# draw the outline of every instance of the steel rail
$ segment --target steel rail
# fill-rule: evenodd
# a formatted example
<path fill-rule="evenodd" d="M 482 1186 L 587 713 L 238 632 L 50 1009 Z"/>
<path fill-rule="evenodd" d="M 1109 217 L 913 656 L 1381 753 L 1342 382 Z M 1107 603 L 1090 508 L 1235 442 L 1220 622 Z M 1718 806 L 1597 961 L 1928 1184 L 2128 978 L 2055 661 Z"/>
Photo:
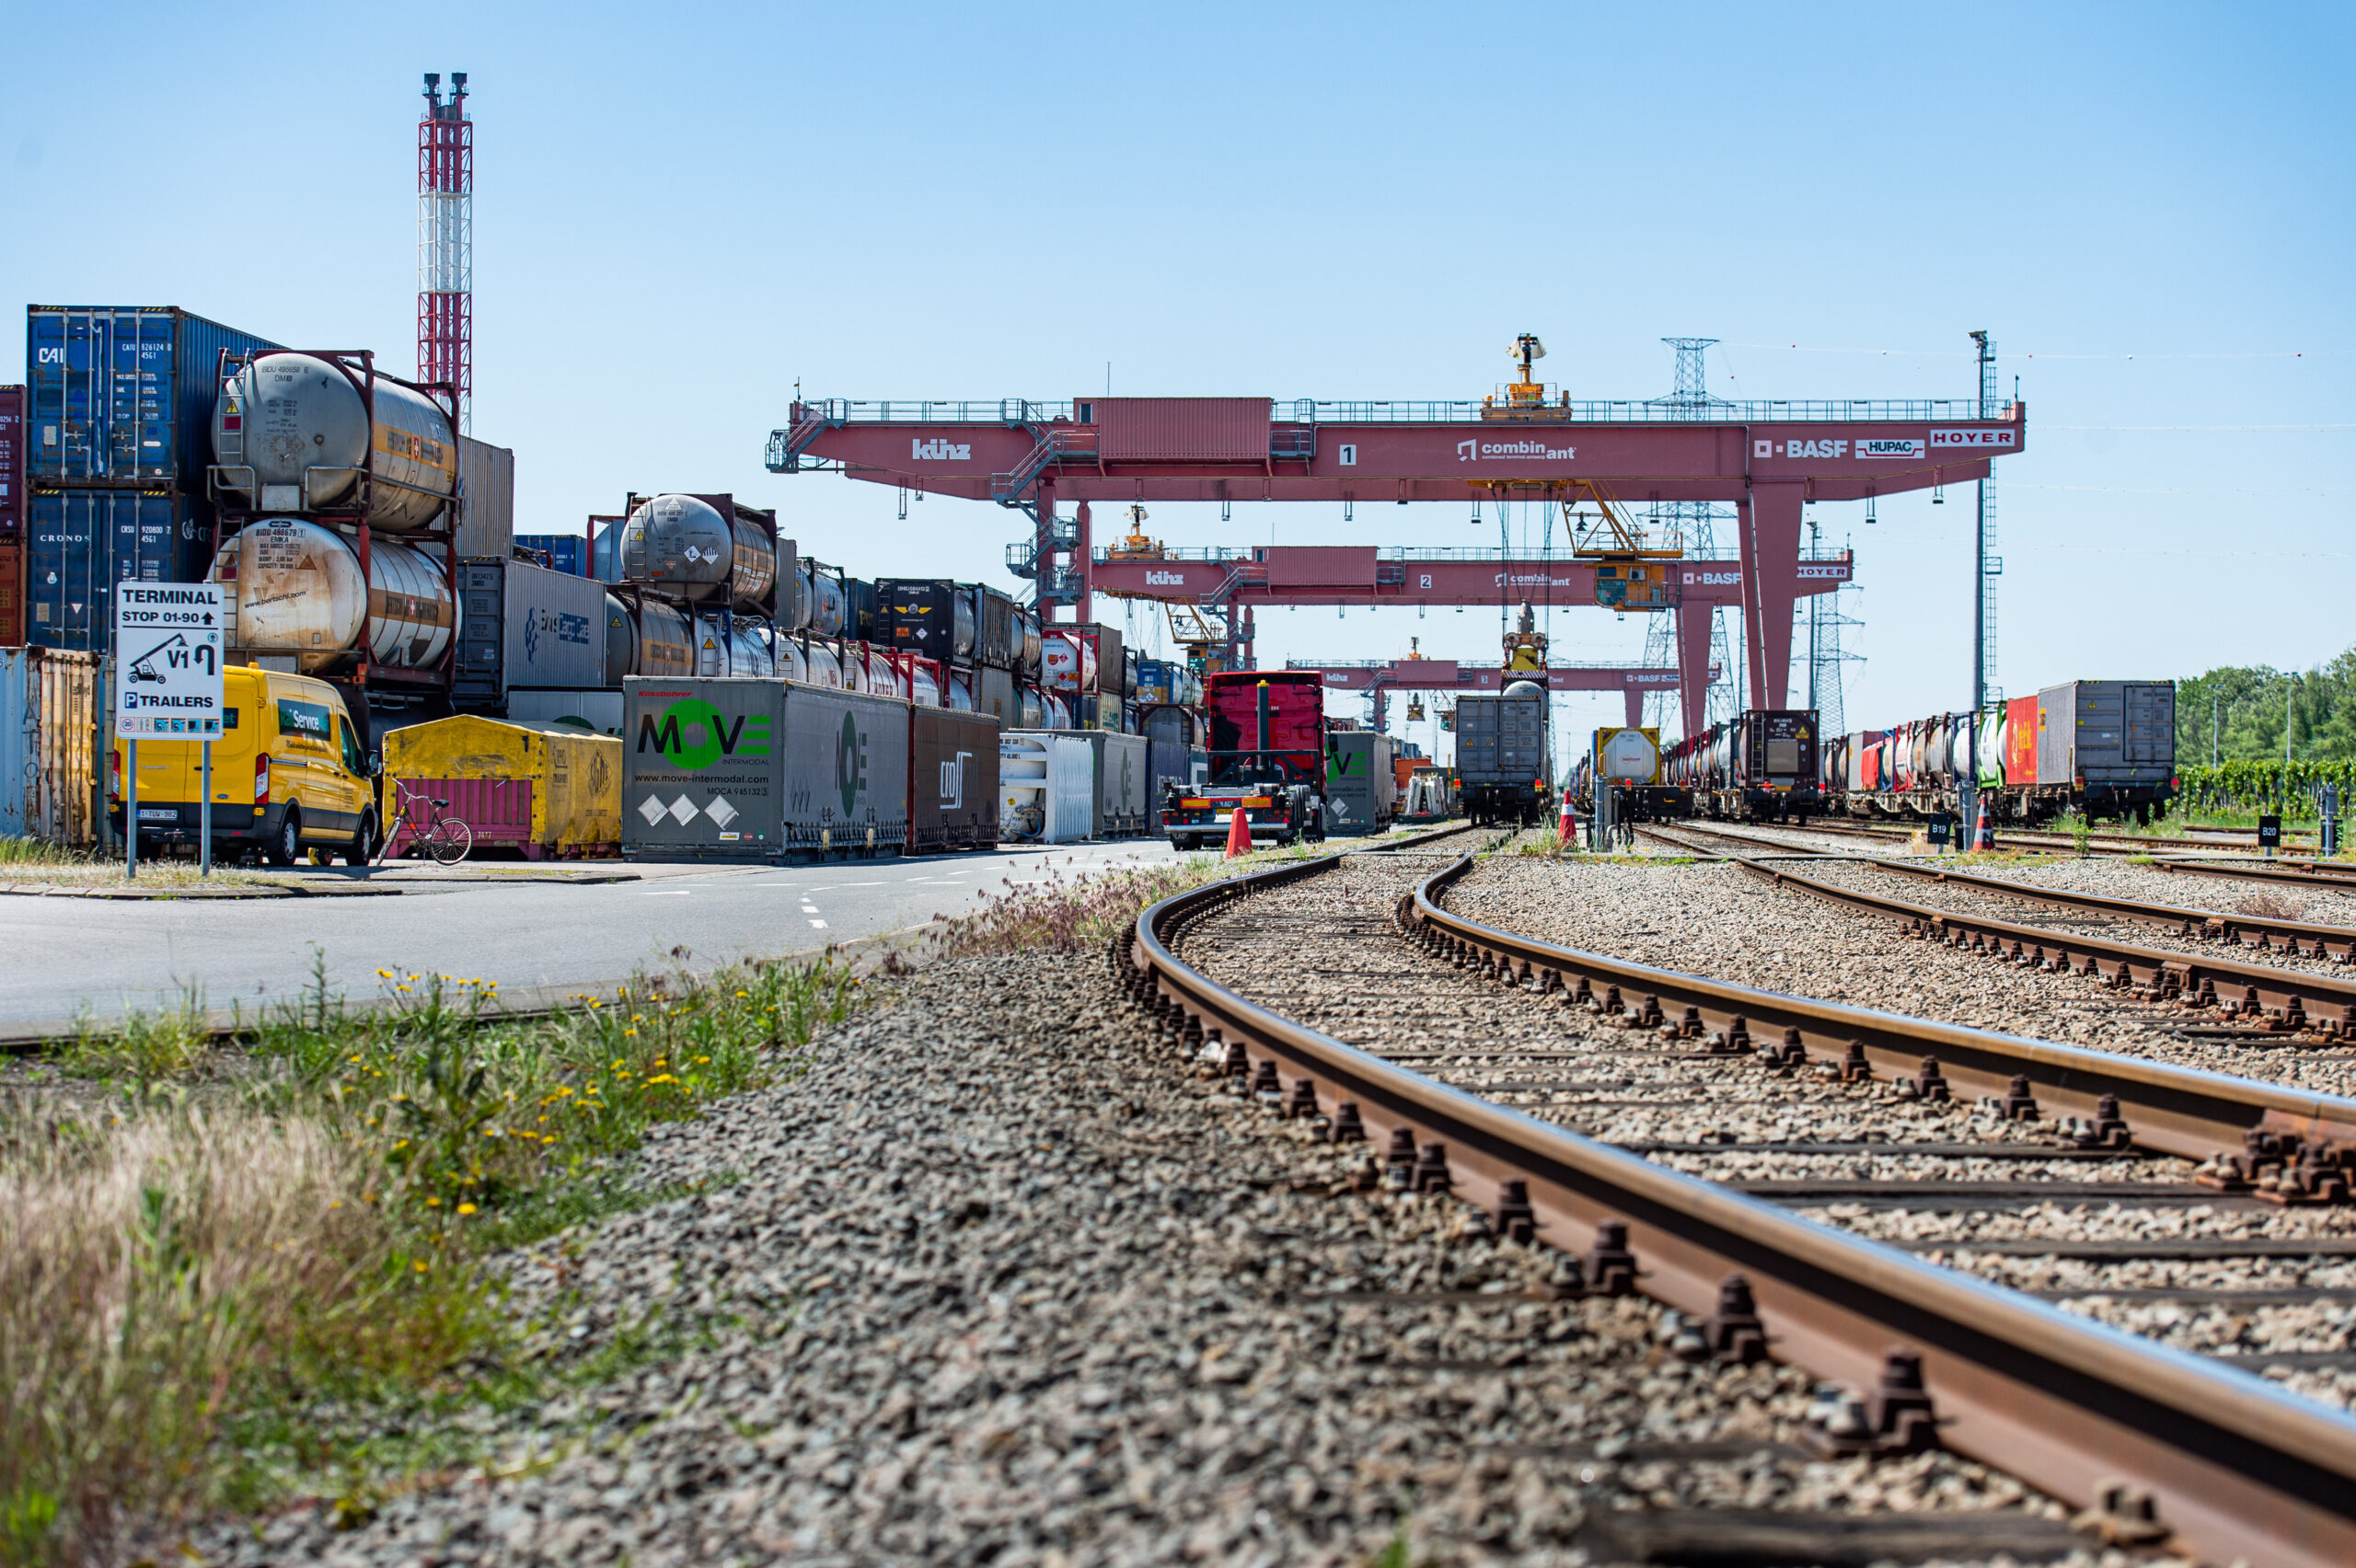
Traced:
<path fill-rule="evenodd" d="M 2104 854 L 2145 854 L 2156 849 L 2183 849 L 2250 854 L 2259 847 L 2254 836 L 2246 839 L 2211 837 L 2146 837 L 2097 832 L 2088 835 L 2088 849 Z M 2075 849 L 2076 836 L 2060 830 L 2014 827 L 1995 830 L 1997 847 L 2038 851 L 2065 848 Z M 1813 817 L 1805 827 L 1795 824 L 1788 830 L 1879 837 L 1909 837 L 1919 829 L 1902 824 L 1848 822 L 1828 824 L 1822 817 Z M 2278 851 L 2284 856 L 2316 857 L 2318 852 L 2314 846 L 2285 843 Z M 1959 824 L 1959 832 L 1969 833 L 1969 824 Z"/>
<path fill-rule="evenodd" d="M 1899 874 L 1982 890 L 2028 902 L 2108 914 L 2175 929 L 2186 937 L 2244 942 L 2264 949 L 2280 940 L 2292 951 L 2342 962 L 2356 961 L 2356 928 L 2305 920 L 2213 911 L 2042 886 L 1969 873 L 1935 864 L 1867 857 L 1865 863 Z M 1777 856 L 1822 857 L 1824 852 L 1680 824 L 1674 831 L 1650 827 L 1639 829 L 1674 841 L 1671 831 L 1775 852 Z M 2212 870 L 2200 863 L 2154 861 L 2158 869 Z M 2323 880 L 2313 872 L 2292 872 L 2291 878 L 2315 887 Z"/>
<path fill-rule="evenodd" d="M 1907 1351 L 1918 1355 L 1942 1443 L 2087 1507 L 2120 1481 L 2148 1489 L 2177 1541 L 2206 1556 L 2314 1568 L 2356 1561 L 2356 1421 L 2278 1390 L 2263 1380 L 2100 1325 L 1474 1097 L 1279 1016 L 1184 963 L 1171 947 L 1185 924 L 1332 869 L 1331 856 L 1175 894 L 1145 911 L 1115 952 L 1131 992 L 1194 1042 L 1218 1043 L 1262 1084 L 1289 1077 L 1287 1112 L 1319 1115 L 1336 1142 L 1362 1135 L 1392 1148 L 1391 1181 L 1404 1185 L 1419 1171 L 1490 1208 L 1500 1228 L 1600 1262 L 1633 1253 L 1633 1286 L 1715 1325 L 1730 1274 L 1747 1283 L 1768 1354 L 1824 1377 L 1872 1389 Z M 1956 1049 L 2062 1071 L 2095 1055 L 1736 987 L 1539 943 L 1447 914 L 1435 896 L 1472 865 L 1466 858 L 1426 879 L 1398 912 L 1409 933 L 1485 961 L 1640 987 L 1763 1020 L 1781 1009 L 1813 1022 L 1822 1043 L 1853 1037 L 1871 1020 Z M 2169 1089 L 2181 1116 L 2247 1093 L 2240 1116 L 2290 1114 L 2356 1126 L 2356 1106 L 2147 1064 L 2087 1062 L 2156 1101 Z"/>
<path fill-rule="evenodd" d="M 2011 921 L 1981 914 L 1945 910 L 1833 884 L 1744 857 L 1731 856 L 1728 860 L 1750 874 L 1835 905 L 1904 920 L 1910 935 L 1983 951 L 2036 967 L 2068 968 L 2127 990 L 2143 983 L 2149 999 L 2193 998 L 2233 1005 L 2232 1016 L 2264 1020 L 2288 1032 L 2304 1030 L 2343 1039 L 2356 1038 L 2356 980 L 2204 954 L 2154 949 L 2073 931 Z M 2337 1009 L 2337 1016 L 2318 1015 L 2315 1004 Z"/>

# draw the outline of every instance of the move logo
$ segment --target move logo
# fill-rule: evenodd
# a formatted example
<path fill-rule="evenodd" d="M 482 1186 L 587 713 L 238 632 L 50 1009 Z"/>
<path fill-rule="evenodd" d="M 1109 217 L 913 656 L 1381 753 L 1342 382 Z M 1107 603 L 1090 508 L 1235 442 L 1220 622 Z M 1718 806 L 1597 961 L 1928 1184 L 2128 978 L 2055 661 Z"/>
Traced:
<path fill-rule="evenodd" d="M 835 779 L 844 814 L 848 817 L 854 812 L 860 795 L 867 786 L 864 737 L 858 727 L 855 714 L 846 711 L 836 748 Z"/>
<path fill-rule="evenodd" d="M 928 441 L 911 438 L 911 458 L 918 460 L 944 461 L 967 461 L 971 459 L 972 449 L 970 444 L 955 444 L 938 438 Z"/>
<path fill-rule="evenodd" d="M 730 724 L 710 701 L 690 697 L 671 704 L 660 716 L 642 715 L 635 749 L 641 755 L 653 750 L 681 772 L 701 771 L 727 756 L 767 756 L 770 751 L 770 719 L 765 715 L 740 715 Z"/>

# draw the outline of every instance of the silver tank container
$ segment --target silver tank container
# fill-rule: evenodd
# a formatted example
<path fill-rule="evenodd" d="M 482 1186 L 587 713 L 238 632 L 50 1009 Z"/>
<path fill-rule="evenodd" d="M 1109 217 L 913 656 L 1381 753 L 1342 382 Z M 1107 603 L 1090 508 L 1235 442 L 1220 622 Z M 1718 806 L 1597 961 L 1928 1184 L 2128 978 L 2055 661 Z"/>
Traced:
<path fill-rule="evenodd" d="M 774 542 L 758 526 L 740 519 L 723 518 L 716 508 L 692 496 L 664 493 L 639 503 L 623 525 L 620 564 L 625 580 L 671 591 L 696 604 L 728 602 L 736 607 L 753 607 L 766 600 L 775 576 Z"/>
<path fill-rule="evenodd" d="M 304 519 L 265 518 L 250 524 L 219 548 L 210 577 L 228 589 L 228 645 L 233 651 L 294 655 L 298 670 L 308 674 L 332 668 L 364 645 L 373 663 L 397 668 L 425 668 L 439 660 L 454 638 L 458 614 L 438 559 L 424 551 L 388 538 L 373 538 L 365 582 L 354 542 L 339 532 Z"/>
<path fill-rule="evenodd" d="M 776 651 L 776 673 L 779 677 L 806 684 L 810 678 L 808 663 L 800 645 L 789 638 L 780 637 L 778 641 Z"/>
<path fill-rule="evenodd" d="M 430 397 L 379 376 L 373 386 L 374 419 L 354 381 L 337 363 L 314 356 L 283 352 L 258 357 L 230 379 L 214 402 L 214 444 L 221 490 L 257 509 L 313 510 L 338 504 L 353 493 L 373 449 L 375 479 L 366 520 L 373 531 L 402 532 L 422 528 L 439 517 L 456 487 L 458 455 L 448 416 Z"/>
<path fill-rule="evenodd" d="M 840 637 L 847 623 L 848 604 L 841 582 L 822 573 L 808 578 L 811 589 L 811 614 L 807 628 L 814 636 L 830 639 Z"/>
<path fill-rule="evenodd" d="M 693 652 L 689 624 L 679 611 L 658 601 L 646 600 L 635 614 L 611 594 L 608 598 L 608 659 L 606 681 L 617 685 L 624 676 L 667 677 L 686 676 L 693 673 Z M 617 640 L 620 643 L 620 664 L 615 663 Z M 621 625 L 613 624 L 618 613 Z"/>
<path fill-rule="evenodd" d="M 625 677 L 641 673 L 637 668 L 638 632 L 628 609 L 618 598 L 609 594 L 605 596 L 604 685 L 616 687 Z"/>
<path fill-rule="evenodd" d="M 807 628 L 811 613 L 811 594 L 808 574 L 802 569 L 795 541 L 780 537 L 777 542 L 775 563 L 775 581 L 777 584 L 775 623 L 780 634 L 791 634 Z"/>

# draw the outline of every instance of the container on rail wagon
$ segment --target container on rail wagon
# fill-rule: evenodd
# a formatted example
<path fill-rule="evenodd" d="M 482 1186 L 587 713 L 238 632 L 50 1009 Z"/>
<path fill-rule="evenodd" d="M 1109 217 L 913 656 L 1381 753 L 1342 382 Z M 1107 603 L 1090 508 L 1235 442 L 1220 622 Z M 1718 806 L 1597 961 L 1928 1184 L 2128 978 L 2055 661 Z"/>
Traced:
<path fill-rule="evenodd" d="M 1021 698 L 1011 671 L 984 664 L 976 672 L 975 694 L 975 710 L 997 719 L 1004 728 L 1026 728 Z M 1037 728 L 1034 722 L 1027 727 Z"/>
<path fill-rule="evenodd" d="M 976 712 L 975 692 L 976 671 L 952 671 L 942 686 L 941 706 L 953 710 L 966 712 Z"/>
<path fill-rule="evenodd" d="M 1023 646 L 1016 606 L 1011 596 L 988 585 L 974 585 L 972 591 L 976 599 L 976 663 L 987 667 L 1010 671 L 1018 665 Z"/>
<path fill-rule="evenodd" d="M 629 604 L 610 594 L 606 596 L 606 655 L 604 684 L 616 686 L 629 675 L 679 676 L 692 674 L 694 655 L 693 628 L 687 617 L 676 607 L 653 598 L 642 598 Z"/>
<path fill-rule="evenodd" d="M 427 549 L 387 537 L 372 539 L 364 582 L 355 540 L 316 523 L 292 518 L 264 518 L 248 525 L 219 548 L 209 577 L 227 589 L 228 641 L 233 656 L 245 652 L 288 659 L 300 674 L 327 674 L 347 668 L 364 645 L 372 663 L 395 668 L 423 669 L 439 661 L 456 631 L 456 609 L 438 559 Z"/>
<path fill-rule="evenodd" d="M 1044 635 L 1036 612 L 1017 606 L 1014 613 L 1016 641 L 1014 670 L 1019 680 L 1033 685 L 1040 684 L 1043 675 Z"/>
<path fill-rule="evenodd" d="M 2145 790 L 2166 785 L 2174 768 L 2175 693 L 2168 682 L 2079 681 L 2046 688 L 2038 694 L 2038 762 L 2037 782 L 2041 786 L 2068 786 L 2095 794 Z"/>
<path fill-rule="evenodd" d="M 169 490 L 202 499 L 223 353 L 241 357 L 279 345 L 176 307 L 31 306 L 28 309 L 28 482 L 62 489 L 124 487 Z"/>
<path fill-rule="evenodd" d="M 376 532 L 406 532 L 423 528 L 441 518 L 460 480 L 456 433 L 445 409 L 423 391 L 383 374 L 368 376 L 342 362 L 293 352 L 268 352 L 252 358 L 223 386 L 213 408 L 210 491 L 250 512 L 308 513 L 337 505 L 354 493 L 369 475 L 367 523 Z"/>
<path fill-rule="evenodd" d="M 1067 629 L 1046 632 L 1042 639 L 1042 685 L 1051 695 L 1070 696 L 1095 692 L 1099 677 L 1098 651 L 1093 642 L 1079 636 L 1076 630 Z"/>
<path fill-rule="evenodd" d="M 589 687 L 606 685 L 606 594 L 601 583 L 508 558 L 462 559 L 459 564 L 459 638 L 451 700 L 464 709 L 500 709 L 511 686 Z"/>
<path fill-rule="evenodd" d="M 767 860 L 897 854 L 906 842 L 909 706 L 895 699 L 771 678 L 632 679 L 625 683 L 624 854 L 651 860 Z"/>
<path fill-rule="evenodd" d="M 395 807 L 402 798 L 449 801 L 448 813 L 468 824 L 475 851 L 514 849 L 529 860 L 618 851 L 621 836 L 620 800 L 622 741 L 563 722 L 462 714 L 391 730 L 382 738 L 386 803 Z M 388 855 L 402 855 L 414 834 L 405 824 L 386 846 Z"/>
<path fill-rule="evenodd" d="M 953 847 L 990 848 L 997 843 L 1000 818 L 1000 727 L 995 719 L 967 711 L 918 708 L 912 711 L 908 787 L 909 852 L 927 853 Z"/>
<path fill-rule="evenodd" d="M 695 652 L 695 674 L 703 676 L 769 677 L 779 674 L 765 623 L 756 617 L 734 617 L 724 622 L 717 614 L 702 613 L 692 617 L 692 635 Z"/>

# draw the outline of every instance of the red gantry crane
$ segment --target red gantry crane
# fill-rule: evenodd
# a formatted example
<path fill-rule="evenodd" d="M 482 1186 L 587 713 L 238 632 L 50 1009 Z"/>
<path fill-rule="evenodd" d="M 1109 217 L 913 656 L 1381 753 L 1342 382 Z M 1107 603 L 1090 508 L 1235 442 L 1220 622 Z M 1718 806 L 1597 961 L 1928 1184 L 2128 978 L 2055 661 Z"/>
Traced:
<path fill-rule="evenodd" d="M 1674 609 L 1687 733 L 1700 732 L 1712 605 L 1741 606 L 1750 705 L 1772 709 L 1785 706 L 1795 602 L 1849 580 L 1851 561 L 1801 559 L 1804 504 L 1859 501 L 1986 478 L 1993 458 L 2024 449 L 2026 404 L 1978 398 L 1896 401 L 1582 401 L 1534 381 L 1528 363 L 1542 349 L 1518 339 L 1521 379 L 1482 401 L 1281 402 L 1264 398 L 1080 398 L 1066 403 L 801 400 L 767 446 L 772 472 L 830 471 L 919 493 L 995 502 L 1031 517 L 1034 537 L 1009 548 L 1009 567 L 1037 581 L 1043 619 L 1068 604 L 1085 621 L 1093 592 L 1213 604 L 1492 605 L 1525 599 Z M 1551 563 L 1484 552 L 1386 550 L 1369 546 L 1167 552 L 1163 560 L 1095 559 L 1087 503 L 1147 502 L 1523 502 L 1592 509 L 1623 537 Z M 1625 520 L 1649 507 L 1678 502 L 1730 502 L 1737 513 L 1738 559 L 1685 560 L 1646 547 Z"/>

